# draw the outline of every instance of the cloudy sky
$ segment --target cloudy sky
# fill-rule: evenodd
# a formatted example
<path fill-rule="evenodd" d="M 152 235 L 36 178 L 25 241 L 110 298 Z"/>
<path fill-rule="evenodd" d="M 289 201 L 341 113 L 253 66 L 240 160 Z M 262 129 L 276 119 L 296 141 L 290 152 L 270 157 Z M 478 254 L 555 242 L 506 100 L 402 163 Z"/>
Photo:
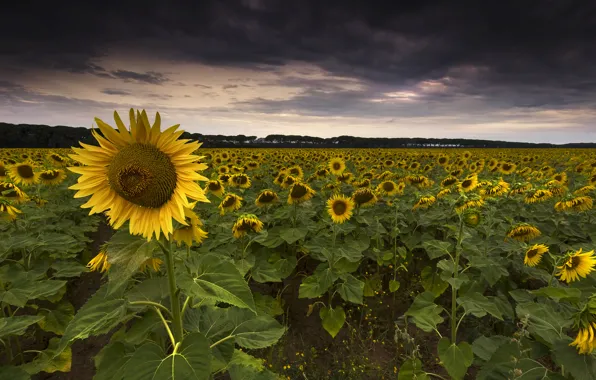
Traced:
<path fill-rule="evenodd" d="M 114 109 L 124 113 L 131 107 L 160 112 L 166 124 L 180 123 L 185 130 L 207 134 L 241 134 L 263 136 L 270 134 L 296 134 L 326 137 L 349 135 L 368 137 L 455 137 L 540 142 L 596 142 L 596 2 L 565 0 L 490 1 L 258 0 L 181 1 L 145 1 L 108 7 L 106 2 L 86 1 L 34 2 L 16 1 L 3 7 L 0 28 L 0 121 L 90 127 L 95 116 L 111 122 Z"/>

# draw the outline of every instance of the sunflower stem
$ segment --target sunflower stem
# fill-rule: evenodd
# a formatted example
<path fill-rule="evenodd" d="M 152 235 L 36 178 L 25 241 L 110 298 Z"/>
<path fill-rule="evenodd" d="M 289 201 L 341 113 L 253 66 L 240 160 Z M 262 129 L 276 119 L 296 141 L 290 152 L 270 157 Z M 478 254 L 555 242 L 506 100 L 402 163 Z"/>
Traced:
<path fill-rule="evenodd" d="M 451 321 L 451 343 L 456 345 L 457 329 L 459 325 L 456 318 L 457 308 L 457 290 L 453 284 L 451 288 L 452 293 L 450 323 Z M 458 274 L 459 270 L 459 261 L 461 249 L 460 248 L 463 235 L 463 227 L 464 223 L 463 218 L 460 217 L 460 223 L 458 237 L 455 249 L 454 268 L 453 279 L 456 280 L 452 283 L 457 283 Z"/>
<path fill-rule="evenodd" d="M 181 309 L 180 306 L 179 293 L 177 288 L 175 275 L 174 272 L 174 262 L 172 250 L 172 246 L 170 241 L 165 241 L 160 245 L 164 253 L 167 272 L 171 306 L 172 322 L 172 331 L 175 342 L 179 342 L 182 341 L 183 332 L 182 327 Z"/>

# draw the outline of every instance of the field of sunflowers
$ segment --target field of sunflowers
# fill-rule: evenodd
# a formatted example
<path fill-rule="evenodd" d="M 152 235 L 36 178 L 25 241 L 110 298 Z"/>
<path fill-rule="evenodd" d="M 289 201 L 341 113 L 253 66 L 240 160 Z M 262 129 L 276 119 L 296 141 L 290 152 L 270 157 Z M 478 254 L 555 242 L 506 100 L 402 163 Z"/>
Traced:
<path fill-rule="evenodd" d="M 117 113 L 113 124 L 96 119 L 95 144 L 65 149 L 0 149 L 0 379 L 233 379 L 596 379 L 596 232 L 593 203 L 596 192 L 596 152 L 592 150 L 374 149 L 205 149 L 196 141 L 183 140 L 178 126 L 162 128 L 159 113 L 152 123 L 145 112 L 131 111 L 126 125 Z M 92 341 L 96 349 L 83 349 Z"/>

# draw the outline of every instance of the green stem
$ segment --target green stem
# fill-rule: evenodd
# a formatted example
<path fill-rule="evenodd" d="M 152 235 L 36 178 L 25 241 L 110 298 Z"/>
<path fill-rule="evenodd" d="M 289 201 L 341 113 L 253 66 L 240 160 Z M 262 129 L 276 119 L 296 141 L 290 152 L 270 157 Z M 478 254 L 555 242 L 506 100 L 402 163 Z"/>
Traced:
<path fill-rule="evenodd" d="M 160 245 L 164 253 L 167 272 L 170 296 L 173 332 L 173 336 L 176 342 L 182 341 L 183 334 L 181 312 L 179 296 L 174 271 L 174 258 L 173 258 L 171 242 L 167 241 L 167 245 L 161 244 Z"/>
<path fill-rule="evenodd" d="M 230 339 L 235 338 L 235 335 L 229 335 L 225 337 L 210 345 L 211 350 L 212 349 L 218 345 Z"/>
<path fill-rule="evenodd" d="M 173 347 L 176 347 L 176 341 L 168 324 L 166 320 L 163 316 L 161 312 L 158 308 L 155 308 L 156 313 L 158 314 L 169 336 Z"/>
<path fill-rule="evenodd" d="M 458 324 L 456 319 L 457 317 L 457 304 L 456 300 L 457 296 L 457 290 L 454 285 L 451 285 L 452 298 L 451 301 L 451 314 L 450 318 L 451 326 L 451 343 L 456 345 L 456 337 Z M 460 218 L 460 223 L 458 237 L 457 242 L 455 247 L 454 270 L 453 277 L 455 281 L 458 277 L 459 267 L 459 261 L 461 249 L 459 249 L 460 247 L 463 235 L 463 218 Z M 457 280 L 452 283 L 457 283 Z"/>

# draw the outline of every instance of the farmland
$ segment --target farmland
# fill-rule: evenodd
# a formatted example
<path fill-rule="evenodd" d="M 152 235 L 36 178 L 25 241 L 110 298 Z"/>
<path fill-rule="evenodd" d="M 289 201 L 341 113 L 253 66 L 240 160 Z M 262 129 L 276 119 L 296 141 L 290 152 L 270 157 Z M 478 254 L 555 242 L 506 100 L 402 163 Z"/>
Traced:
<path fill-rule="evenodd" d="M 56 378 L 133 379 L 276 379 L 547 379 L 596 379 L 596 274 L 593 198 L 596 192 L 596 150 L 576 149 L 205 149 L 195 142 L 180 140 L 178 131 L 149 122 L 146 113 L 130 113 L 132 127 L 99 120 L 95 144 L 69 149 L 0 149 L 0 340 L 0 379 Z"/>

